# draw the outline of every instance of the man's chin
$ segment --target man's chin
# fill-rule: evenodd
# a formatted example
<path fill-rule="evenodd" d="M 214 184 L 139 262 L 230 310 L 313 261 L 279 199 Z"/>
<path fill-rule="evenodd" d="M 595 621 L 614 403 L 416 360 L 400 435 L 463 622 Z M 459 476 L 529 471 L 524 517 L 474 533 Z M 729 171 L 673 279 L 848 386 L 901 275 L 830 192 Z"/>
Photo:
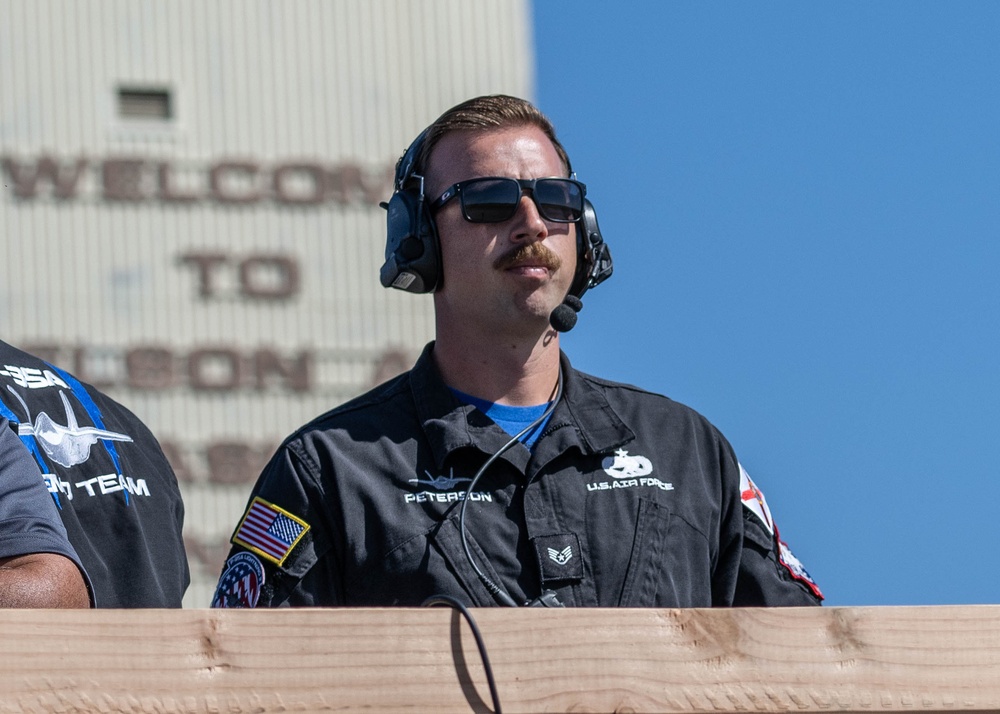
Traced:
<path fill-rule="evenodd" d="M 547 299 L 531 300 L 525 302 L 519 311 L 526 324 L 530 324 L 536 328 L 544 328 L 548 326 L 550 317 L 553 311 L 562 302 L 548 297 Z"/>

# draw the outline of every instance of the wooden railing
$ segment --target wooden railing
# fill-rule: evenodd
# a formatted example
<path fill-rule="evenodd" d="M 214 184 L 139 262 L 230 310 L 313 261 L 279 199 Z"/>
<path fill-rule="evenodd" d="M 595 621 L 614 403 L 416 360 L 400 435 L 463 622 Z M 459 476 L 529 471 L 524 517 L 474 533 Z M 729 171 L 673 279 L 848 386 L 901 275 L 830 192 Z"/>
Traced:
<path fill-rule="evenodd" d="M 909 712 L 1000 711 L 1000 606 L 710 610 L 478 609 L 472 611 L 484 637 L 504 712 Z M 449 608 L 237 611 L 183 610 L 93 611 L 0 611 L 3 640 L 0 656 L 0 712 L 267 712 L 378 711 L 463 712 L 493 709 L 482 664 L 468 625 Z"/>

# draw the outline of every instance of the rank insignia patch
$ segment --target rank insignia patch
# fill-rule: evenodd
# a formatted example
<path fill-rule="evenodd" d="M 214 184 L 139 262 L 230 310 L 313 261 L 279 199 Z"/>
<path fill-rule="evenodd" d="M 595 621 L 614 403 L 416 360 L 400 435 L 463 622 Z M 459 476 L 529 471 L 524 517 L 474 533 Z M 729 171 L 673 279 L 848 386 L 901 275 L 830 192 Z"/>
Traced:
<path fill-rule="evenodd" d="M 309 524 L 283 509 L 257 497 L 252 502 L 232 539 L 232 543 L 245 547 L 280 567 L 289 554 L 309 529 Z"/>

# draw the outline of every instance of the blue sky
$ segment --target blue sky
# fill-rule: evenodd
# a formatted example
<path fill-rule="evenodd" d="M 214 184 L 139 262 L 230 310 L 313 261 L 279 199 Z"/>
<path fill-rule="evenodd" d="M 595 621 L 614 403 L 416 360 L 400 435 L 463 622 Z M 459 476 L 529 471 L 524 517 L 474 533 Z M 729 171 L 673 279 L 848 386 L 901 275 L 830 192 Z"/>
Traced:
<path fill-rule="evenodd" d="M 722 430 L 766 495 L 783 536 L 821 586 L 831 606 L 1000 603 L 998 536 L 1000 409 L 1000 290 L 996 276 L 1000 256 L 1000 2 L 630 2 L 534 0 L 537 104 L 553 119 L 596 208 L 617 269 L 611 280 L 588 294 L 579 324 L 564 343 L 576 367 L 666 394 L 699 410 Z"/>

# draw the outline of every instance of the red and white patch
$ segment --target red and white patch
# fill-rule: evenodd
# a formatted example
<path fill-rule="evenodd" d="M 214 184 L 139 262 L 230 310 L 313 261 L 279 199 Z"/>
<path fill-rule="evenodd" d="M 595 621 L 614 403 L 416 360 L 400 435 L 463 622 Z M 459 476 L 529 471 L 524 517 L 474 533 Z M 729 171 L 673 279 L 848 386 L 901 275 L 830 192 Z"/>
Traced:
<path fill-rule="evenodd" d="M 740 475 L 740 490 L 742 503 L 747 508 L 761 521 L 769 533 L 773 534 L 775 530 L 772 517 L 763 494 L 752 481 L 740 463 L 739 467 Z"/>
<path fill-rule="evenodd" d="M 759 519 L 768 531 L 773 536 L 778 547 L 778 559 L 781 565 L 790 573 L 793 578 L 807 586 L 817 598 L 824 599 L 821 591 L 804 566 L 781 539 L 764 496 L 750 478 L 741 464 L 739 467 L 741 480 L 740 487 L 742 504 Z"/>
<path fill-rule="evenodd" d="M 215 596 L 211 605 L 212 608 L 252 608 L 256 606 L 264 580 L 264 569 L 262 563 L 256 555 L 248 552 L 239 552 L 230 557 L 226 563 L 226 567 L 220 579 Z"/>
<path fill-rule="evenodd" d="M 776 531 L 776 538 L 779 548 L 779 562 L 786 568 L 793 578 L 801 582 L 809 588 L 815 596 L 822 600 L 824 597 L 818 586 L 803 565 L 792 552 L 786 543 L 781 540 Z"/>

